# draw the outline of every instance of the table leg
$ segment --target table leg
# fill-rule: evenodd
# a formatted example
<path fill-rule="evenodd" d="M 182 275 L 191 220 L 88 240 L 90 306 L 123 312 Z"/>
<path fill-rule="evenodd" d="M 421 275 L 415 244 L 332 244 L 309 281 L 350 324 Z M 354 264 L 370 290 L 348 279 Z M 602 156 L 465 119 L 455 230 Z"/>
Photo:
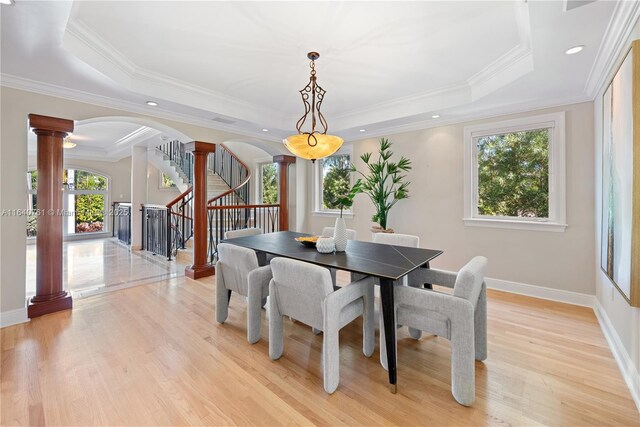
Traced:
<path fill-rule="evenodd" d="M 382 311 L 385 335 L 389 380 L 391 393 L 396 393 L 397 389 L 396 352 L 396 331 L 394 307 L 394 286 L 392 280 L 384 279 L 380 279 L 380 287 Z"/>
<path fill-rule="evenodd" d="M 424 284 L 424 288 L 432 290 L 433 288 L 432 284 L 426 283 Z M 429 261 L 421 267 L 429 269 L 430 267 Z"/>

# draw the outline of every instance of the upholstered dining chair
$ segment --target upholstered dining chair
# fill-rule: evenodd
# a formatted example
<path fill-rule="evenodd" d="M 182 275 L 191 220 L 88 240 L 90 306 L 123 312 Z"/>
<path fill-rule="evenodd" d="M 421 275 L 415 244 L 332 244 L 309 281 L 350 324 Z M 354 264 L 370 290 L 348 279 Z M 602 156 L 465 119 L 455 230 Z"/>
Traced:
<path fill-rule="evenodd" d="M 374 233 L 373 242 L 374 243 L 386 244 L 396 246 L 413 247 L 415 248 L 419 247 L 420 241 L 419 236 L 410 235 L 406 234 L 394 233 Z M 402 284 L 406 286 L 408 282 L 406 277 L 402 279 Z"/>
<path fill-rule="evenodd" d="M 242 237 L 258 235 L 263 234 L 263 231 L 261 229 L 253 227 L 254 228 L 248 228 L 233 230 L 226 231 L 224 235 L 224 239 L 230 239 Z M 262 266 L 268 265 L 271 258 L 272 257 L 263 252 L 256 251 L 257 256 L 259 265 Z"/>
<path fill-rule="evenodd" d="M 333 227 L 324 227 L 321 234 L 322 237 L 333 237 L 335 228 Z M 346 229 L 347 236 L 347 240 L 357 240 L 357 234 L 356 230 L 350 229 Z M 337 269 L 333 268 L 329 268 L 329 269 L 334 286 L 337 284 Z M 350 280 L 354 281 L 354 276 L 352 275 Z"/>
<path fill-rule="evenodd" d="M 339 382 L 339 329 L 363 315 L 363 353 L 368 357 L 372 355 L 374 348 L 373 289 L 370 285 L 362 281 L 352 283 L 347 286 L 334 290 L 329 271 L 325 268 L 300 261 L 283 258 L 275 258 L 271 263 L 273 275 L 269 288 L 269 354 L 274 361 L 282 357 L 284 345 L 283 316 L 288 316 L 323 332 L 322 366 L 323 372 L 324 388 L 327 393 L 332 393 L 337 389 Z"/>
<path fill-rule="evenodd" d="M 334 235 L 334 227 L 324 227 L 321 234 L 322 237 L 333 237 Z M 356 240 L 357 236 L 357 234 L 356 230 L 350 229 L 346 229 L 347 236 L 347 240 Z"/>
<path fill-rule="evenodd" d="M 263 234 L 262 230 L 258 228 L 252 227 L 254 228 L 246 228 L 234 230 L 229 230 L 225 232 L 225 239 L 231 239 L 241 237 L 257 235 Z"/>
<path fill-rule="evenodd" d="M 456 274 L 434 269 L 419 269 L 414 279 L 453 288 L 452 294 L 438 292 L 434 290 L 410 287 L 398 287 L 394 289 L 395 314 L 397 322 L 421 331 L 426 331 L 451 340 L 451 389 L 454 397 L 461 405 L 470 406 L 475 401 L 475 360 L 485 360 L 487 356 L 487 331 L 486 286 L 484 280 L 487 263 L 487 258 L 479 256 L 472 259 Z M 380 353 L 382 365 L 387 369 L 386 348 L 384 333 L 381 320 L 381 344 Z"/>
<path fill-rule="evenodd" d="M 375 233 L 373 239 L 374 243 L 386 244 L 396 246 L 413 247 L 418 248 L 420 244 L 420 240 L 419 236 L 397 233 Z M 399 281 L 395 283 L 403 286 L 414 285 L 414 283 L 410 284 L 407 275 Z M 421 332 L 412 328 L 409 328 L 409 332 L 412 337 L 420 338 Z M 400 329 L 401 324 L 396 324 Z M 415 286 L 417 286 L 417 282 L 415 282 Z"/>
<path fill-rule="evenodd" d="M 272 275 L 270 266 L 259 266 L 256 252 L 250 249 L 221 242 L 218 246 L 218 260 L 216 264 L 216 320 L 220 323 L 224 323 L 228 315 L 228 309 L 231 293 L 235 292 L 247 298 L 247 339 L 249 343 L 255 343 L 260 340 L 261 320 L 261 307 L 265 305 L 269 291 L 269 285 Z"/>
<path fill-rule="evenodd" d="M 380 232 L 374 234 L 373 241 L 375 243 L 387 244 L 396 246 L 415 247 L 415 248 L 419 247 L 420 241 L 419 236 L 405 234 L 395 233 L 384 233 Z"/>

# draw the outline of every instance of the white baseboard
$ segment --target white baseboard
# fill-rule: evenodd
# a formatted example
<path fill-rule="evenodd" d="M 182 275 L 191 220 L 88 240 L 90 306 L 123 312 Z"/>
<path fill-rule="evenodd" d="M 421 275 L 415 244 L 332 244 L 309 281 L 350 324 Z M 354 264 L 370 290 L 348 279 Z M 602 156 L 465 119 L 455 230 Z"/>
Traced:
<path fill-rule="evenodd" d="M 28 322 L 29 320 L 27 313 L 27 308 L 26 307 L 18 309 L 11 310 L 0 313 L 0 328 L 2 328 L 22 323 Z"/>
<path fill-rule="evenodd" d="M 624 346 L 619 336 L 599 300 L 596 299 L 594 306 L 594 311 L 607 341 L 624 379 L 631 393 L 633 399 L 640 413 L 640 375 Z"/>
<path fill-rule="evenodd" d="M 486 278 L 485 281 L 488 288 L 543 299 L 555 301 L 575 305 L 594 308 L 596 300 L 595 295 L 592 295 L 569 291 L 527 284 L 498 279 Z"/>

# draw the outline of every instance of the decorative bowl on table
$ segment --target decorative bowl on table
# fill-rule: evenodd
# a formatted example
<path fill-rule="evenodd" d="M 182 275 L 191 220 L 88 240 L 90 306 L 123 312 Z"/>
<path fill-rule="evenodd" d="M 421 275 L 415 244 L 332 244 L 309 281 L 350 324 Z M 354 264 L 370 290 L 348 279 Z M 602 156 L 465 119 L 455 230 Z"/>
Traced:
<path fill-rule="evenodd" d="M 321 236 L 306 236 L 302 237 L 297 237 L 294 239 L 305 246 L 311 247 L 315 247 L 318 239 Z"/>

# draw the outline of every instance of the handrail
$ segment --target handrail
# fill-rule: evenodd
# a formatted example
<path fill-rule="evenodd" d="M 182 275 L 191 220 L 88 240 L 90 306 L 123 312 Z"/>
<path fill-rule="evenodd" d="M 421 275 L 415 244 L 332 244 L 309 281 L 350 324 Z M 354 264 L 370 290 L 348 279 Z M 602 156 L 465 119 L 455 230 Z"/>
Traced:
<path fill-rule="evenodd" d="M 185 182 L 192 183 L 193 173 L 193 154 L 185 150 L 185 144 L 178 140 L 172 140 L 156 147 L 156 150 L 162 153 L 163 156 L 175 165 L 176 171 Z"/>
<path fill-rule="evenodd" d="M 228 205 L 211 206 L 207 206 L 208 224 L 208 254 L 210 262 L 214 262 L 217 255 L 218 244 L 224 238 L 226 231 L 242 229 L 252 227 L 258 228 L 264 233 L 270 233 L 279 231 L 279 216 L 280 204 L 242 204 Z"/>
<path fill-rule="evenodd" d="M 208 206 L 207 209 L 210 210 L 215 210 L 236 209 L 242 209 L 263 208 L 280 207 L 280 205 L 278 204 L 252 204 L 248 205 L 242 204 L 244 205 L 232 205 L 212 206 Z"/>
<path fill-rule="evenodd" d="M 190 187 L 166 205 L 167 208 L 171 208 L 176 204 L 183 199 L 189 194 L 192 192 L 193 186 L 188 186 Z"/>
<path fill-rule="evenodd" d="M 240 189 L 247 185 L 251 177 L 251 169 L 227 147 L 223 144 L 218 144 L 214 156 L 214 172 L 224 179 L 223 173 L 224 165 L 222 157 L 219 163 L 217 158 L 223 156 L 225 152 L 238 162 L 242 168 L 240 171 L 244 170 L 246 174 L 245 178 L 239 183 L 235 184 L 226 180 L 225 181 L 231 188 L 223 193 L 208 200 L 207 204 L 212 205 L 233 193 L 234 193 L 240 197 L 238 194 Z M 230 175 L 233 174 L 233 164 L 231 164 L 231 170 Z M 248 199 L 243 201 L 246 205 Z M 229 180 L 233 180 L 231 175 Z"/>

